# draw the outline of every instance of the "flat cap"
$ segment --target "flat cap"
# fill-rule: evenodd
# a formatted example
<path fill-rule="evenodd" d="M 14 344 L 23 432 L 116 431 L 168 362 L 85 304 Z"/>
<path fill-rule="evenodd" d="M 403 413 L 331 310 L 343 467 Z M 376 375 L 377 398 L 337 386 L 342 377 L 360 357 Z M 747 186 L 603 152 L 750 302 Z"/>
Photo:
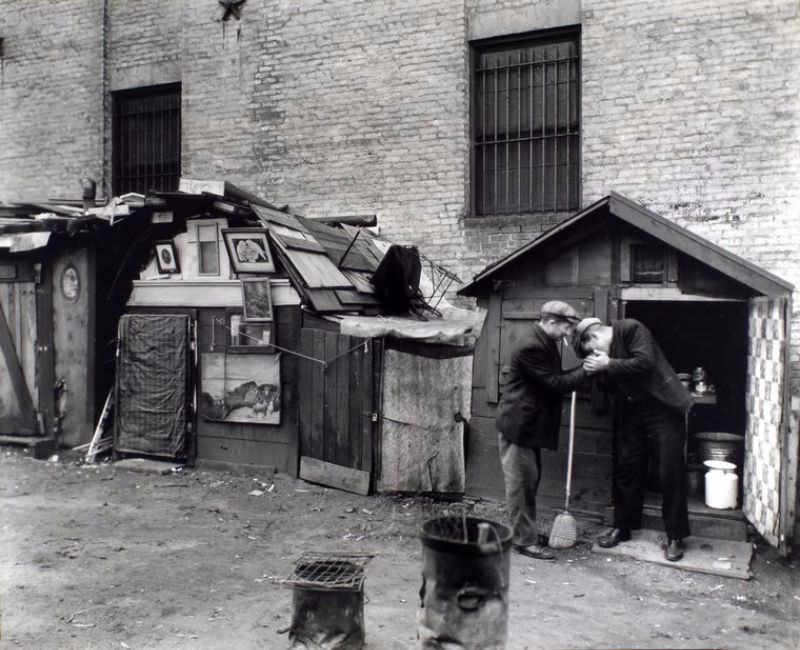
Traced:
<path fill-rule="evenodd" d="M 588 328 L 594 325 L 602 325 L 603 323 L 599 318 L 593 317 L 588 317 L 581 320 L 576 326 L 574 332 L 575 339 L 579 341 L 582 338 L 584 333 L 588 330 Z"/>
<path fill-rule="evenodd" d="M 544 303 L 541 308 L 541 317 L 548 315 L 557 317 L 569 321 L 578 322 L 580 319 L 576 311 L 572 306 L 565 302 L 557 300 L 552 300 Z"/>
<path fill-rule="evenodd" d="M 572 345 L 575 352 L 579 357 L 584 357 L 586 354 L 582 347 L 582 342 L 583 336 L 592 325 L 602 325 L 603 323 L 599 318 L 593 317 L 588 317 L 581 320 L 576 326 L 572 335 Z"/>

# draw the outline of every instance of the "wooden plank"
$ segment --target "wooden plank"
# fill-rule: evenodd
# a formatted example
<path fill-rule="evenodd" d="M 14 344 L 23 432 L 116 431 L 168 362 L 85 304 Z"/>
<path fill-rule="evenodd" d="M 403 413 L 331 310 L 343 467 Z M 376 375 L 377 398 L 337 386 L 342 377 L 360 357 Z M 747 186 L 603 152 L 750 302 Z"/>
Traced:
<path fill-rule="evenodd" d="M 369 495 L 370 476 L 368 472 L 352 468 L 345 467 L 306 456 L 301 456 L 300 463 L 300 478 L 315 483 L 362 495 Z"/>
<path fill-rule="evenodd" d="M 291 249 L 325 254 L 325 248 L 315 241 L 291 237 L 284 235 L 278 235 L 287 249 Z"/>
<path fill-rule="evenodd" d="M 267 468 L 273 467 L 280 471 L 289 471 L 296 462 L 290 444 L 283 442 L 252 440 L 237 441 L 235 445 L 228 439 L 224 437 L 208 436 L 198 436 L 197 442 L 198 448 L 198 456 L 202 465 L 214 463 L 224 463 L 230 465 L 236 465 L 249 466 L 253 468 L 252 475 L 258 475 L 267 472 Z"/>
<path fill-rule="evenodd" d="M 571 299 L 585 299 L 592 295 L 595 285 L 579 285 L 558 287 L 536 286 L 526 286 L 509 286 L 503 290 L 503 296 L 506 300 L 515 299 L 525 299 L 543 302 L 552 299 L 558 299 L 571 302 Z"/>
<path fill-rule="evenodd" d="M 337 433 L 336 429 L 338 405 L 336 391 L 336 375 L 334 366 L 329 366 L 324 369 L 323 375 L 324 389 L 324 408 L 325 412 L 324 423 L 324 451 L 321 459 L 329 462 L 336 463 L 337 455 Z M 337 355 L 337 345 L 340 334 L 333 332 L 324 332 L 324 349 L 323 358 L 327 360 L 332 359 Z"/>
<path fill-rule="evenodd" d="M 274 223 L 296 230 L 304 230 L 297 218 L 289 213 L 285 213 L 276 209 L 272 209 L 265 206 L 255 205 L 251 205 L 251 207 L 261 221 L 267 224 Z"/>
<path fill-rule="evenodd" d="M 489 303 L 489 308 L 484 329 L 484 334 L 488 338 L 486 365 L 486 390 L 490 403 L 497 403 L 499 396 L 499 376 L 500 354 L 501 322 L 502 296 L 499 292 L 494 291 L 490 294 Z"/>
<path fill-rule="evenodd" d="M 352 286 L 350 282 L 325 254 L 286 249 L 286 254 L 290 262 L 302 277 L 306 285 L 311 288 L 351 288 Z"/>
<path fill-rule="evenodd" d="M 346 310 L 334 291 L 329 289 L 306 289 L 305 294 L 314 310 L 321 313 L 332 312 L 340 312 Z"/>
<path fill-rule="evenodd" d="M 369 471 L 372 476 L 379 476 L 381 469 L 381 452 L 380 445 L 375 441 L 380 440 L 381 387 L 382 383 L 384 344 L 384 338 L 370 338 L 368 344 L 368 350 L 362 357 L 362 398 L 361 402 L 362 422 L 362 469 Z"/>
<path fill-rule="evenodd" d="M 320 459 L 324 459 L 325 447 L 325 417 L 326 413 L 325 396 L 325 380 L 323 366 L 316 362 L 312 362 L 313 368 L 312 396 L 311 405 L 312 411 L 311 415 L 312 419 L 311 434 L 312 438 L 311 455 Z M 311 330 L 311 334 L 313 342 L 310 356 L 316 359 L 325 359 L 325 333 Z"/>
<path fill-rule="evenodd" d="M 335 411 L 332 415 L 332 421 L 334 429 L 336 449 L 335 458 L 337 463 L 350 467 L 355 467 L 350 460 L 350 447 L 358 436 L 351 430 L 349 404 L 351 393 L 351 389 L 349 381 L 351 354 L 350 348 L 355 344 L 355 339 L 349 336 L 335 335 L 337 340 L 336 359 L 332 361 L 328 368 L 329 379 L 334 383 L 331 398 L 335 403 Z"/>
<path fill-rule="evenodd" d="M 335 289 L 334 292 L 340 302 L 346 305 L 378 305 L 379 301 L 372 295 L 367 294 L 354 290 Z"/>
<path fill-rule="evenodd" d="M 497 432 L 494 425 L 494 418 L 473 417 L 469 424 L 467 443 L 466 472 L 466 480 L 465 493 L 470 496 L 493 498 L 500 500 L 504 499 L 505 491 L 503 475 L 498 453 L 497 440 Z"/>
<path fill-rule="evenodd" d="M 608 323 L 608 305 L 609 291 L 607 287 L 596 287 L 593 293 L 594 316 L 595 316 L 605 323 Z M 590 314 L 584 314 L 587 316 Z"/>
<path fill-rule="evenodd" d="M 299 391 L 298 405 L 300 444 L 300 450 L 308 454 L 313 454 L 313 442 L 312 433 L 314 405 L 313 400 L 314 393 L 313 386 L 313 362 L 301 357 L 298 362 L 299 384 L 306 389 Z M 302 329 L 300 333 L 300 353 L 309 356 L 313 354 L 313 335 L 310 330 Z"/>
<path fill-rule="evenodd" d="M 347 379 L 349 387 L 348 406 L 350 427 L 352 433 L 349 451 L 348 466 L 361 469 L 365 468 L 362 457 L 364 445 L 363 441 L 364 429 L 362 401 L 363 397 L 363 369 L 364 345 L 353 350 L 348 369 L 349 375 Z M 354 343 L 363 339 L 353 338 Z"/>
<path fill-rule="evenodd" d="M 343 273 L 359 293 L 375 294 L 375 288 L 370 281 L 370 275 L 362 272 L 347 270 L 343 270 Z"/>
<path fill-rule="evenodd" d="M 35 307 L 36 321 L 31 329 L 33 336 L 44 344 L 37 346 L 35 339 L 31 344 L 33 349 L 37 350 L 36 359 L 36 383 L 38 395 L 38 408 L 46 435 L 55 435 L 55 404 L 53 387 L 55 383 L 54 350 L 55 344 L 53 315 L 52 274 L 49 268 L 43 268 L 42 281 L 31 302 Z M 94 378 L 96 370 L 94 363 L 94 320 L 92 312 L 95 306 L 93 282 L 89 282 L 87 278 L 83 283 L 88 294 L 87 307 L 87 327 L 90 331 L 83 333 L 88 339 L 85 352 L 87 367 L 85 393 L 83 397 L 87 406 L 88 421 L 94 421 Z"/>

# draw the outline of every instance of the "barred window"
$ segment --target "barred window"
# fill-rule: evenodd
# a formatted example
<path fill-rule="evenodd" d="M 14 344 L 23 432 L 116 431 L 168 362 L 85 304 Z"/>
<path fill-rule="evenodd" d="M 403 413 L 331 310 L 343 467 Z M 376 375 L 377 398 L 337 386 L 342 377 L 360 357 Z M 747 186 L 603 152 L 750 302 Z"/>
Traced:
<path fill-rule="evenodd" d="M 133 192 L 145 193 L 149 191 L 174 191 L 178 189 L 180 174 L 181 126 L 181 90 L 179 85 L 169 85 L 115 93 L 113 97 L 113 192 L 117 195 Z"/>
<path fill-rule="evenodd" d="M 579 206 L 580 173 L 579 56 L 579 37 L 576 31 L 537 38 L 497 42 L 476 46 L 474 50 L 473 109 L 473 207 L 475 215 L 520 214 L 577 210 Z"/>

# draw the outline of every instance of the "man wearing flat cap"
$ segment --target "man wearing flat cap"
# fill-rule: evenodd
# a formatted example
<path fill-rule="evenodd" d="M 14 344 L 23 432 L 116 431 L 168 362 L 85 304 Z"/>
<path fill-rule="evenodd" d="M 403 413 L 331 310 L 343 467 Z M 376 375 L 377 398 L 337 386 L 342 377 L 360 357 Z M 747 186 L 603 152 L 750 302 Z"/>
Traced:
<path fill-rule="evenodd" d="M 656 464 L 662 493 L 662 516 L 666 533 L 665 558 L 671 562 L 683 558 L 683 539 L 690 535 L 688 516 L 686 468 L 684 454 L 686 437 L 685 418 L 693 399 L 680 381 L 647 327 L 636 319 L 622 319 L 607 325 L 596 318 L 584 318 L 575 328 L 573 344 L 578 355 L 585 358 L 583 366 L 591 375 L 603 378 L 616 395 L 616 422 L 613 483 L 614 527 L 597 540 L 601 547 L 612 547 L 631 538 L 631 530 L 640 528 L 643 508 L 648 462 Z"/>
<path fill-rule="evenodd" d="M 512 546 L 520 553 L 536 559 L 552 560 L 555 556 L 539 543 L 539 532 L 536 525 L 536 497 L 541 474 L 541 448 L 556 449 L 558 444 L 563 395 L 573 390 L 589 376 L 581 366 L 569 371 L 563 371 L 558 343 L 567 337 L 580 319 L 574 308 L 565 302 L 553 300 L 543 303 L 539 320 L 535 322 L 529 335 L 513 353 L 497 411 L 496 424 L 500 458 L 504 475 L 507 506 L 512 529 Z"/>

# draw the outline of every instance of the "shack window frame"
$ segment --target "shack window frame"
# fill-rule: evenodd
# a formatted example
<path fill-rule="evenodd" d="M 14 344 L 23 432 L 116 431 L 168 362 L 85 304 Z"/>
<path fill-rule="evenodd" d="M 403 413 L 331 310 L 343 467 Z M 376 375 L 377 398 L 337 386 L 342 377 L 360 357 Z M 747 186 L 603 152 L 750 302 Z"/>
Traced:
<path fill-rule="evenodd" d="M 227 308 L 225 312 L 226 328 L 226 351 L 230 353 L 274 353 L 275 335 L 274 321 L 245 321 L 242 308 Z M 252 339 L 242 338 L 241 330 L 253 330 L 261 331 L 263 340 L 263 332 L 269 332 L 269 343 L 265 344 Z M 238 328 L 240 338 L 235 343 L 234 332 Z M 234 327 L 234 319 L 238 319 L 238 326 Z M 251 341 L 242 344 L 242 340 Z"/>
<path fill-rule="evenodd" d="M 220 244 L 220 225 L 215 221 L 197 221 L 195 224 L 195 238 L 197 254 L 197 270 L 198 276 L 207 277 L 217 277 L 221 276 Z M 205 261 L 209 260 L 209 255 L 215 260 L 216 266 L 216 271 L 210 271 L 204 270 Z M 201 234 L 206 229 L 213 229 L 214 233 L 214 239 L 203 239 Z M 214 244 L 210 247 L 204 247 L 204 244 Z"/>

